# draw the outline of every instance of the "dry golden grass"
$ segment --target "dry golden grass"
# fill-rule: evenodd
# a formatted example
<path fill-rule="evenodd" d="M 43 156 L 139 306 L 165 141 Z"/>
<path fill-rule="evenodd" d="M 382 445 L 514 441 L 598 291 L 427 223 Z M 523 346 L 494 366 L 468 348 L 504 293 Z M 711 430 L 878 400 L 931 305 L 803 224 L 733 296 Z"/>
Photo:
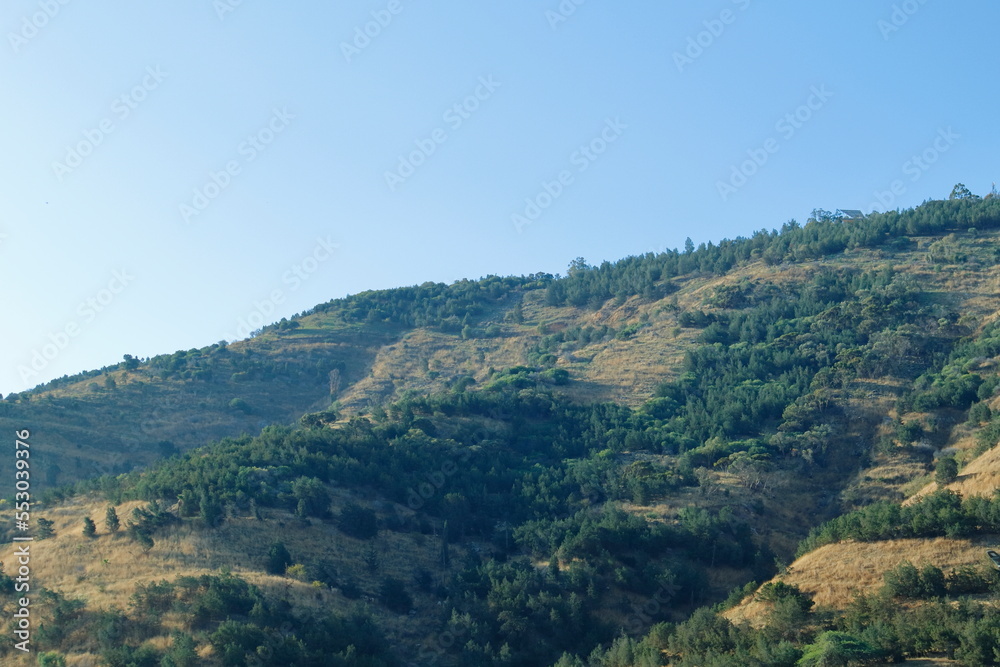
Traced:
<path fill-rule="evenodd" d="M 70 505 L 62 505 L 35 512 L 36 516 L 54 520 L 55 537 L 31 543 L 32 585 L 53 589 L 69 597 L 83 599 L 90 610 L 118 607 L 125 610 L 138 585 L 187 576 L 218 575 L 223 568 L 261 588 L 269 596 L 290 601 L 299 610 L 317 610 L 347 614 L 360 605 L 375 616 L 394 646 L 411 645 L 432 630 L 434 602 L 429 596 L 413 594 L 417 616 L 398 616 L 366 598 L 377 595 L 380 580 L 389 574 L 411 585 L 420 567 L 436 574 L 440 543 L 435 537 L 382 531 L 372 542 L 358 540 L 340 533 L 332 525 L 314 520 L 309 527 L 285 511 L 263 510 L 264 521 L 236 516 L 212 531 L 200 529 L 191 521 L 155 533 L 155 546 L 147 555 L 123 533 L 132 509 L 146 503 L 126 502 L 117 507 L 124 528 L 117 534 L 108 534 L 103 521 L 107 504 L 95 498 L 82 498 Z M 348 600 L 339 591 L 264 572 L 264 563 L 269 545 L 276 539 L 283 541 L 297 563 L 324 559 L 334 564 L 341 578 L 352 577 L 364 592 L 361 600 Z M 375 545 L 381 565 L 374 574 L 361 565 L 370 545 Z M 92 539 L 82 536 L 83 517 L 90 516 L 98 524 L 98 536 Z M 0 562 L 14 563 L 12 544 L 0 550 Z M 78 653 L 69 664 L 94 664 L 88 653 Z M 332 505 L 335 513 L 349 498 L 339 494 Z M 410 513 L 407 509 L 384 506 L 380 510 Z M 155 644 L 170 641 L 165 635 L 152 640 Z M 455 561 L 461 558 L 460 550 L 453 546 Z"/>
<path fill-rule="evenodd" d="M 947 485 L 948 488 L 966 496 L 976 495 L 985 496 L 991 496 L 1000 486 L 1000 449 L 995 448 L 985 452 L 967 465 L 955 481 Z"/>
<path fill-rule="evenodd" d="M 703 309 L 716 287 L 749 278 L 794 289 L 824 267 L 881 268 L 891 266 L 910 275 L 941 302 L 963 314 L 964 322 L 981 325 L 997 317 L 1000 267 L 975 262 L 938 271 L 926 261 L 926 247 L 936 239 L 916 237 L 919 250 L 893 255 L 880 250 L 853 250 L 819 261 L 773 266 L 754 261 L 723 276 L 692 275 L 676 280 L 679 292 L 653 304 L 634 298 L 619 304 L 610 301 L 597 311 L 545 306 L 542 292 L 528 293 L 523 306 L 526 324 L 502 323 L 503 337 L 470 339 L 423 330 L 410 331 L 395 342 L 379 346 L 395 334 L 366 337 L 360 329 L 328 335 L 341 325 L 321 313 L 303 319 L 303 329 L 280 338 L 269 334 L 231 346 L 234 352 L 250 349 L 278 357 L 337 347 L 352 361 L 347 375 L 360 380 L 343 388 L 339 398 L 348 413 L 399 396 L 405 389 L 438 390 L 452 377 L 469 374 L 483 383 L 490 367 L 501 369 L 525 363 L 532 346 L 542 337 L 536 324 L 545 322 L 553 332 L 575 326 L 622 326 L 646 322 L 631 339 L 602 341 L 560 356 L 559 365 L 571 371 L 573 381 L 564 391 L 575 400 L 587 401 L 613 400 L 635 406 L 650 398 L 657 384 L 673 377 L 700 330 L 678 328 L 672 302 L 683 310 Z M 236 517 L 216 531 L 202 531 L 185 524 L 157 535 L 154 550 L 145 555 L 123 535 L 86 539 L 81 535 L 82 517 L 90 514 L 103 534 L 104 503 L 92 499 L 40 513 L 56 521 L 57 538 L 33 544 L 33 576 L 38 583 L 87 600 L 90 607 L 125 606 L 138 583 L 218 572 L 224 566 L 270 592 L 296 600 L 299 605 L 343 611 L 355 604 L 334 591 L 316 590 L 308 584 L 261 572 L 266 546 L 279 535 L 297 559 L 327 558 L 371 593 L 379 576 L 389 573 L 409 582 L 418 566 L 433 570 L 437 541 L 384 532 L 376 541 L 385 565 L 377 576 L 356 567 L 367 545 L 318 523 L 307 529 L 287 513 L 267 512 L 265 522 Z M 814 594 L 819 605 L 842 606 L 855 591 L 878 588 L 883 573 L 903 560 L 933 563 L 944 569 L 981 560 L 983 549 L 993 538 L 973 540 L 912 540 L 869 544 L 849 543 L 827 546 L 795 562 L 783 580 Z M 770 495 L 750 493 L 729 472 L 711 472 L 712 486 L 683 490 L 670 504 L 629 508 L 634 512 L 651 513 L 667 520 L 685 505 L 742 507 L 762 527 L 772 545 L 792 549 L 796 533 L 817 520 L 808 514 L 827 479 L 775 478 Z M 886 459 L 852 485 L 860 499 L 897 493 L 921 471 L 910 462 Z M 951 487 L 964 494 L 988 494 L 1000 486 L 1000 452 L 991 452 L 968 465 Z M 387 615 L 373 605 L 393 642 L 427 632 L 421 621 Z M 892 395 L 901 387 L 896 380 L 864 380 L 871 386 L 870 408 L 891 416 Z M 726 589 L 741 577 L 738 572 L 713 573 L 713 586 Z M 959 236 L 961 244 L 973 247 L 995 242 L 998 235 Z M 760 616 L 760 605 L 748 603 L 728 613 L 750 619 Z M 51 392 L 55 395 L 86 395 L 89 380 Z M 972 440 L 957 427 L 948 444 L 966 449 Z M 114 371 L 119 387 L 130 388 L 136 377 Z M 92 655 L 71 655 L 69 665 L 94 664 Z M 102 451 L 84 449 L 79 457 L 99 461 Z M 73 451 L 71 442 L 51 442 L 59 451 Z M 118 508 L 125 521 L 133 503 Z M 11 549 L 5 549 L 0 558 L 10 563 Z M 908 664 L 953 664 L 922 660 Z M 417 608 L 431 603 L 418 597 Z"/>
<path fill-rule="evenodd" d="M 957 492 L 964 497 L 973 496 L 992 496 L 1000 486 L 1000 448 L 996 447 L 985 452 L 968 463 L 954 481 L 946 485 L 947 489 Z M 949 449 L 961 452 L 971 451 L 975 444 L 975 439 L 964 427 L 960 437 L 949 442 Z M 936 491 L 941 487 L 935 482 L 931 481 L 909 498 L 906 503 L 913 502 L 926 495 Z"/>
<path fill-rule="evenodd" d="M 541 337 L 537 325 L 544 322 L 554 331 L 571 327 L 608 325 L 615 329 L 642 322 L 647 324 L 628 340 L 611 339 L 560 354 L 559 365 L 571 372 L 573 382 L 558 391 L 580 402 L 614 401 L 638 407 L 653 395 L 657 385 L 676 376 L 684 354 L 701 332 L 695 329 L 678 329 L 672 303 L 683 309 L 718 310 L 706 305 L 717 287 L 747 279 L 781 286 L 790 291 L 825 268 L 881 269 L 890 266 L 913 277 L 939 301 L 963 314 L 964 321 L 981 324 L 997 317 L 996 298 L 1000 290 L 1000 268 L 977 260 L 938 271 L 927 260 L 926 249 L 936 238 L 913 237 L 918 249 L 902 253 L 857 249 L 809 262 L 768 266 L 759 260 L 735 268 L 724 276 L 693 274 L 673 280 L 679 290 L 665 299 L 650 303 L 634 297 L 623 302 L 609 301 L 599 310 L 545 306 L 543 291 L 528 292 L 523 299 L 524 325 L 504 321 L 505 310 L 499 306 L 485 318 L 501 325 L 504 336 L 494 339 L 478 338 L 465 341 L 458 336 L 417 329 L 404 334 L 390 328 L 348 325 L 326 312 L 303 317 L 300 329 L 281 333 L 269 332 L 250 340 L 230 344 L 232 353 L 252 351 L 276 362 L 315 353 L 332 355 L 348 364 L 338 399 L 348 415 L 400 396 L 405 390 L 432 391 L 444 389 L 449 379 L 466 374 L 484 382 L 489 368 L 503 369 L 526 363 L 529 351 Z M 170 440 L 182 448 L 202 443 L 190 442 L 190 421 L 199 420 L 197 432 L 208 433 L 211 439 L 259 428 L 260 418 L 245 418 L 223 408 L 210 417 L 202 405 L 185 400 L 164 411 L 164 396 L 185 395 L 184 383 L 113 370 L 120 391 L 133 407 L 141 407 L 139 417 L 101 413 L 102 429 L 129 433 L 136 420 L 162 413 L 148 425 L 147 440 Z M 115 447 L 98 447 L 85 438 L 53 437 L 37 446 L 55 459 L 59 458 L 65 481 L 104 471 L 117 462 Z M 298 396 L 280 406 L 286 419 L 294 419 L 304 410 L 322 410 L 331 398 L 321 390 L 310 396 Z M 103 401 L 105 390 L 89 391 L 90 378 L 42 393 Z M 973 235 L 957 233 L 957 243 L 972 254 L 986 252 L 1000 235 L 992 233 Z M 65 424 L 66 433 L 92 434 L 95 425 Z M 153 456 L 139 455 L 146 450 L 138 448 L 127 457 L 133 462 L 148 463 Z M 247 400 L 270 402 L 271 398 L 253 394 Z"/>
<path fill-rule="evenodd" d="M 559 366 L 570 371 L 573 381 L 559 391 L 574 400 L 585 402 L 614 401 L 635 407 L 650 399 L 657 385 L 676 376 L 685 354 L 701 333 L 699 329 L 678 329 L 677 317 L 670 304 L 676 303 L 680 309 L 708 309 L 706 302 L 718 286 L 736 283 L 748 277 L 788 286 L 809 279 L 819 266 L 765 267 L 758 262 L 737 269 L 725 276 L 693 276 L 678 280 L 679 292 L 652 303 L 634 296 L 619 304 L 612 299 L 598 310 L 547 306 L 542 291 L 527 293 L 522 303 L 525 324 L 503 322 L 502 312 L 495 313 L 494 321 L 502 326 L 503 334 L 500 338 L 476 338 L 465 340 L 456 335 L 416 329 L 379 350 L 366 377 L 347 389 L 338 399 L 349 412 L 397 398 L 406 390 L 431 391 L 445 389 L 448 379 L 468 374 L 481 383 L 488 379 L 488 368 L 500 370 L 528 363 L 528 354 L 542 337 L 538 325 L 544 323 L 551 333 L 577 326 L 608 326 L 615 330 L 637 323 L 644 324 L 635 335 L 626 340 L 612 338 L 559 355 Z"/>
<path fill-rule="evenodd" d="M 990 564 L 984 550 L 997 546 L 1000 536 L 986 535 L 968 539 L 951 539 L 947 538 L 895 540 L 865 543 L 851 541 L 823 546 L 796 560 L 787 570 L 786 574 L 778 576 L 774 580 L 797 586 L 803 591 L 811 595 L 817 605 L 841 609 L 857 594 L 874 592 L 882 586 L 884 573 L 907 560 L 918 566 L 929 562 L 945 571 L 965 565 Z M 749 598 L 724 614 L 734 622 L 746 621 L 755 624 L 762 622 L 767 606 Z"/>
<path fill-rule="evenodd" d="M 369 375 L 347 389 L 339 398 L 341 405 L 349 411 L 354 411 L 398 397 L 404 390 L 411 389 L 425 392 L 445 390 L 448 380 L 463 375 L 473 376 L 478 382 L 486 381 L 488 368 L 502 369 L 524 364 L 527 352 L 540 336 L 524 327 L 508 324 L 503 327 L 509 335 L 497 338 L 479 338 L 464 340 L 457 336 L 421 329 L 407 333 L 399 340 L 380 349 L 370 369 Z"/>
<path fill-rule="evenodd" d="M 925 467 L 923 463 L 903 454 L 878 457 L 876 465 L 860 471 L 849 487 L 841 494 L 848 507 L 854 508 L 879 501 L 893 501 L 898 502 L 904 499 L 908 485 L 914 480 L 926 475 Z"/>

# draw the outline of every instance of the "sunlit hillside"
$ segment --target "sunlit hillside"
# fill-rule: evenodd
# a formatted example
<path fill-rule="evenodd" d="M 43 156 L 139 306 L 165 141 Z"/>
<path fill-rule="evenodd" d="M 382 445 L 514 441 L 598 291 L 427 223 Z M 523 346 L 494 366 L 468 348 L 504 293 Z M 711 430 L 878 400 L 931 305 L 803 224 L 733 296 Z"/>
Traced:
<path fill-rule="evenodd" d="M 592 266 L 577 258 L 564 276 L 491 277 L 353 295 L 263 328 L 248 339 L 123 363 L 46 385 L 0 402 L 0 422 L 31 431 L 34 639 L 50 664 L 165 665 L 464 665 L 549 667 L 862 664 L 905 659 L 917 664 L 990 664 L 1000 629 L 993 612 L 997 578 L 986 552 L 1000 536 L 1000 456 L 1000 374 L 1000 200 L 965 197 L 849 222 L 819 211 L 816 219 L 730 241 Z M 1 585 L 14 612 L 14 529 L 6 529 Z"/>

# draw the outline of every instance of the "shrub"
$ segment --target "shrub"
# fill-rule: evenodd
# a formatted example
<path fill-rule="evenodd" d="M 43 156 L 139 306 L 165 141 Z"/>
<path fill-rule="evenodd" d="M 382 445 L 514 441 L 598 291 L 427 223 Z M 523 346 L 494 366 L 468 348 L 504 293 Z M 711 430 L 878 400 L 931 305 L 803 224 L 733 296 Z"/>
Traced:
<path fill-rule="evenodd" d="M 266 571 L 271 574 L 279 575 L 284 574 L 288 566 L 292 564 L 292 557 L 283 543 L 279 541 L 275 541 L 271 546 L 268 552 L 266 566 Z"/>
<path fill-rule="evenodd" d="M 858 662 L 875 660 L 881 656 L 881 652 L 869 644 L 846 633 L 834 631 L 828 631 L 820 634 L 815 643 L 805 647 L 803 656 L 797 664 L 803 667 L 821 667 L 854 664 Z"/>
<path fill-rule="evenodd" d="M 370 509 L 364 508 L 354 503 L 349 503 L 342 508 L 339 514 L 337 524 L 339 529 L 346 534 L 359 539 L 373 539 L 378 533 L 378 519 L 376 513 Z"/>
<path fill-rule="evenodd" d="M 956 479 L 958 474 L 958 464 L 954 457 L 941 457 L 936 464 L 935 475 L 935 481 L 942 486 L 950 483 Z"/>
<path fill-rule="evenodd" d="M 545 382 L 555 385 L 564 385 L 568 384 L 570 376 L 569 372 L 566 369 L 552 368 L 542 372 L 539 377 Z"/>
<path fill-rule="evenodd" d="M 37 529 L 38 531 L 37 536 L 39 540 L 46 539 L 55 535 L 55 532 L 53 528 L 55 522 L 44 518 L 39 518 L 37 521 Z"/>
<path fill-rule="evenodd" d="M 896 429 L 896 436 L 899 441 L 904 444 L 909 444 L 914 442 L 920 438 L 924 433 L 924 427 L 917 421 L 909 421 L 904 423 L 900 423 Z"/>
<path fill-rule="evenodd" d="M 311 582 L 317 581 L 330 587 L 336 586 L 338 581 L 338 575 L 336 567 L 328 561 L 321 560 L 307 564 L 305 569 L 306 579 Z"/>
<path fill-rule="evenodd" d="M 379 595 L 382 602 L 389 609 L 397 613 L 406 613 L 413 607 L 413 600 L 407 591 L 403 582 L 391 576 L 387 576 L 382 580 L 379 590 Z"/>
<path fill-rule="evenodd" d="M 246 414 L 252 414 L 253 410 L 251 406 L 242 398 L 233 398 L 229 403 L 229 407 L 232 409 L 238 410 Z"/>
<path fill-rule="evenodd" d="M 814 603 L 810 597 L 799 589 L 798 586 L 785 584 L 783 581 L 764 584 L 755 596 L 757 600 L 767 602 L 776 603 L 793 598 L 802 611 L 807 612 L 813 607 Z"/>
<path fill-rule="evenodd" d="M 59 653 L 53 652 L 39 653 L 37 663 L 40 667 L 66 667 L 65 657 Z"/>

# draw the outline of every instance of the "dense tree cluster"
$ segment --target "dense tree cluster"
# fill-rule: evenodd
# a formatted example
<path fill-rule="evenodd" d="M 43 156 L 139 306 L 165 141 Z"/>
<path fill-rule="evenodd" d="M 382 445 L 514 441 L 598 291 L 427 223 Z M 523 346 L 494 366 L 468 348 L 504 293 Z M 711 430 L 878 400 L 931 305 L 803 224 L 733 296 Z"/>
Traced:
<path fill-rule="evenodd" d="M 983 360 L 1000 355 L 1000 324 L 976 332 L 907 274 L 890 269 L 864 270 L 832 265 L 803 267 L 792 282 L 779 285 L 748 278 L 717 287 L 691 308 L 665 304 L 661 312 L 698 341 L 688 348 L 678 373 L 658 386 L 655 397 L 637 409 L 610 403 L 574 405 L 558 393 L 576 377 L 557 363 L 559 355 L 596 342 L 642 335 L 650 317 L 619 328 L 590 325 L 552 331 L 543 322 L 527 365 L 492 371 L 485 382 L 457 376 L 441 394 L 410 395 L 343 422 L 335 410 L 306 416 L 296 427 L 272 426 L 168 459 L 140 473 L 109 475 L 61 492 L 98 491 L 113 505 L 129 499 L 149 502 L 121 521 L 131 539 L 152 550 L 158 529 L 182 520 L 209 531 L 235 515 L 261 517 L 261 508 L 285 510 L 304 524 L 323 521 L 365 546 L 364 564 L 379 584 L 369 591 L 324 560 L 297 561 L 281 541 L 262 546 L 254 558 L 269 573 L 338 588 L 350 600 L 365 595 L 391 613 L 406 614 L 423 595 L 436 597 L 438 631 L 461 640 L 430 650 L 442 664 L 617 667 L 660 665 L 667 655 L 678 666 L 849 664 L 943 651 L 969 664 L 992 664 L 998 628 L 981 606 L 967 601 L 902 609 L 884 600 L 956 597 L 984 591 L 983 573 L 906 564 L 889 573 L 882 594 L 861 598 L 842 616 L 814 609 L 808 596 L 791 586 L 769 583 L 756 596 L 770 610 L 769 623 L 758 631 L 734 625 L 709 608 L 672 627 L 699 605 L 722 598 L 709 575 L 720 566 L 758 580 L 774 574 L 774 558 L 750 526 L 754 503 L 721 501 L 709 511 L 677 496 L 723 469 L 753 490 L 762 471 L 778 468 L 811 474 L 819 469 L 845 474 L 857 467 L 856 456 L 843 456 L 839 419 L 854 381 L 890 375 L 912 381 L 899 410 L 966 409 L 982 449 L 1000 441 L 1000 420 L 987 404 L 999 383 Z M 608 300 L 660 299 L 696 273 L 720 274 L 744 262 L 803 262 L 857 248 L 913 251 L 911 237 L 1000 227 L 1000 201 L 960 193 L 951 200 L 848 222 L 829 215 L 744 238 L 589 266 L 582 258 L 572 262 L 567 276 L 498 277 L 364 293 L 320 305 L 307 315 L 388 336 L 409 327 L 430 327 L 463 337 L 503 335 L 498 322 L 524 324 L 523 296 L 542 289 L 548 306 L 601 308 Z M 228 575 L 143 585 L 129 610 L 107 610 L 96 616 L 57 596 L 48 597 L 47 648 L 60 646 L 59 633 L 90 624 L 108 664 L 187 664 L 195 644 L 209 644 L 224 664 L 245 664 L 250 656 L 266 656 L 262 664 L 394 664 L 368 618 L 296 617 L 250 584 Z M 309 352 L 286 359 L 263 352 L 277 337 L 304 335 L 300 317 L 267 327 L 254 350 L 236 352 L 224 343 L 142 361 L 127 355 L 115 372 L 229 387 L 246 383 L 325 383 L 347 366 L 332 353 Z M 818 526 L 801 545 L 803 552 L 834 541 L 965 535 L 1000 530 L 1000 499 L 966 498 L 943 490 L 908 506 L 879 502 Z M 376 545 L 381 531 L 434 535 L 439 564 L 410 581 L 386 571 Z M 932 263 L 974 262 L 955 235 L 929 245 L 926 259 Z M 218 404 L 230 418 L 268 415 L 258 402 L 228 393 Z M 930 421 L 909 419 L 896 423 L 895 439 L 908 446 L 934 433 Z M 169 649 L 143 644 L 171 613 L 183 617 Z M 663 590 L 651 617 L 607 606 Z M 623 506 L 673 500 L 677 511 L 654 518 Z M 943 485 L 956 478 L 959 462 L 944 457 L 936 474 Z M 119 529 L 117 513 L 108 507 L 106 532 Z M 89 518 L 83 527 L 88 538 L 105 538 Z M 109 384 L 102 391 L 139 391 L 131 383 Z M 459 559 L 453 544 L 476 544 Z"/>
<path fill-rule="evenodd" d="M 991 499 L 979 496 L 964 498 L 951 490 L 940 490 L 908 505 L 885 502 L 876 503 L 833 519 L 812 530 L 799 547 L 800 555 L 824 545 L 848 539 L 868 541 L 902 538 L 947 536 L 952 537 L 966 536 L 979 533 L 1000 533 L 1000 493 Z"/>
<path fill-rule="evenodd" d="M 741 450 L 763 459 L 795 453 L 824 464 L 832 420 L 838 411 L 834 393 L 852 379 L 893 371 L 906 374 L 911 365 L 921 369 L 919 350 L 942 344 L 947 338 L 936 330 L 936 308 L 923 302 L 923 296 L 913 281 L 890 270 L 859 272 L 821 270 L 792 294 L 774 294 L 771 289 L 742 285 L 738 303 L 747 307 L 691 320 L 691 326 L 703 326 L 702 345 L 687 351 L 681 377 L 658 387 L 658 396 L 644 409 L 663 422 L 663 448 L 673 453 L 683 453 L 691 465 L 710 465 Z"/>
<path fill-rule="evenodd" d="M 946 201 L 931 201 L 915 209 L 872 214 L 862 221 L 845 222 L 837 218 L 810 220 L 804 227 L 791 220 L 779 230 L 759 230 L 749 238 L 703 243 L 696 248 L 692 245 L 682 252 L 672 250 L 658 254 L 650 253 L 592 267 L 581 259 L 574 261 L 566 277 L 548 285 L 547 301 L 553 305 L 598 306 L 611 297 L 639 295 L 654 298 L 669 294 L 674 288 L 669 285 L 670 279 L 696 272 L 720 275 L 740 264 L 759 259 L 769 264 L 807 261 L 856 248 L 908 246 L 908 236 L 942 234 L 950 231 L 985 230 L 1000 227 L 1000 199 L 964 198 Z"/>
<path fill-rule="evenodd" d="M 370 617 L 359 613 L 347 617 L 318 612 L 311 615 L 293 614 L 287 603 L 269 598 L 258 587 L 230 573 L 139 583 L 126 609 L 91 610 L 81 601 L 42 589 L 33 608 L 40 621 L 33 639 L 53 661 L 62 657 L 58 650 L 74 634 L 85 630 L 89 650 L 100 656 L 101 664 L 113 667 L 192 667 L 206 663 L 195 649 L 200 644 L 210 644 L 217 659 L 211 664 L 239 666 L 252 665 L 338 667 L 361 665 L 369 667 L 393 667 L 399 664 L 389 651 L 386 642 Z M 151 637 L 168 635 L 172 637 L 168 647 L 147 642 Z"/>
<path fill-rule="evenodd" d="M 610 588 L 639 594 L 665 586 L 672 592 L 664 616 L 709 600 L 706 568 L 724 566 L 746 569 L 765 577 L 774 558 L 755 538 L 739 511 L 684 510 L 674 524 L 655 523 L 617 509 L 615 499 L 648 501 L 697 482 L 691 474 L 650 459 L 623 457 L 619 453 L 659 450 L 658 421 L 646 413 L 611 404 L 584 406 L 567 403 L 549 393 L 542 373 L 528 369 L 514 369 L 497 377 L 527 377 L 528 387 L 504 385 L 407 399 L 387 406 L 379 419 L 356 419 L 335 428 L 266 428 L 259 436 L 226 440 L 163 462 L 140 474 L 104 478 L 80 487 L 103 491 L 112 502 L 135 498 L 150 500 L 150 506 L 133 514 L 135 539 L 154 538 L 156 528 L 169 520 L 162 505 L 176 501 L 180 518 L 201 516 L 206 527 L 223 520 L 223 504 L 244 515 L 260 507 L 275 507 L 333 523 L 351 538 L 371 539 L 381 530 L 430 532 L 429 517 L 447 526 L 441 553 L 447 554 L 447 539 L 473 538 L 489 543 L 493 559 L 464 561 L 441 592 L 450 601 L 449 614 L 466 620 L 469 638 L 460 652 L 467 664 L 548 664 L 583 638 L 592 644 L 612 641 L 616 629 L 601 619 Z M 275 543 L 258 554 L 264 570 L 339 586 L 345 595 L 354 591 L 351 582 L 317 561 L 296 565 L 284 545 Z M 422 512 L 411 519 L 351 502 L 332 514 L 327 487 L 377 488 L 382 495 Z M 376 594 L 386 608 L 397 612 L 409 609 L 413 583 L 385 578 Z M 552 560 L 549 573 L 539 573 L 527 557 Z M 574 564 L 561 573 L 559 562 Z M 452 569 L 443 555 L 443 571 Z M 514 618 L 536 619 L 526 625 Z"/>
<path fill-rule="evenodd" d="M 699 609 L 680 625 L 659 624 L 641 639 L 621 636 L 609 649 L 593 651 L 586 660 L 567 652 L 553 667 L 652 667 L 668 664 L 678 667 L 809 667 L 887 664 L 925 655 L 942 654 L 964 666 L 979 667 L 1000 664 L 1000 623 L 991 603 L 971 599 L 967 595 L 997 589 L 994 574 L 968 567 L 946 574 L 929 563 L 919 570 L 907 562 L 887 573 L 881 590 L 856 596 L 843 611 L 817 610 L 806 594 L 781 582 L 765 585 L 756 593 L 757 602 L 766 604 L 764 623 L 758 627 L 734 623 L 720 614 L 724 606 Z M 931 599 L 919 605 L 901 605 L 899 597 Z"/>
<path fill-rule="evenodd" d="M 479 280 L 460 280 L 450 285 L 429 282 L 416 286 L 365 292 L 322 304 L 303 314 L 332 314 L 352 323 L 387 323 L 402 327 L 431 327 L 457 333 L 466 325 L 477 321 L 492 308 L 505 304 L 513 307 L 519 292 L 543 288 L 554 279 L 549 274 L 533 274 L 525 277 L 510 277 L 488 276 Z"/>

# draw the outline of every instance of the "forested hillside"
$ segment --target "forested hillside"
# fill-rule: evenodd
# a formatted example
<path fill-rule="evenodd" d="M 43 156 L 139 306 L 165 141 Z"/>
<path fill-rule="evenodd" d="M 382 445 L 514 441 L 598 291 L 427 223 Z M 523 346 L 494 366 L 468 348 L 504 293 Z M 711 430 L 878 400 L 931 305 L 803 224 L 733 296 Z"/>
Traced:
<path fill-rule="evenodd" d="M 264 425 L 292 423 L 305 413 L 325 409 L 333 400 L 344 413 L 359 414 L 412 389 L 424 393 L 447 390 L 459 383 L 487 382 L 491 372 L 520 365 L 563 368 L 577 381 L 559 391 L 579 402 L 613 401 L 639 407 L 665 379 L 675 379 L 688 351 L 704 341 L 700 329 L 715 337 L 735 317 L 769 318 L 766 312 L 738 313 L 814 282 L 812 299 L 837 299 L 839 289 L 854 289 L 846 276 L 833 277 L 830 287 L 815 283 L 817 270 L 854 269 L 865 271 L 903 265 L 909 278 L 933 280 L 939 317 L 969 298 L 975 312 L 992 312 L 976 298 L 985 296 L 985 284 L 974 273 L 979 264 L 993 265 L 993 249 L 986 239 L 968 239 L 969 230 L 994 230 L 1000 210 L 994 198 L 930 202 L 913 211 L 873 215 L 863 222 L 843 223 L 820 210 L 805 227 L 789 221 L 778 231 L 758 231 L 753 236 L 590 266 L 582 259 L 575 260 L 563 278 L 542 274 L 519 278 L 496 277 L 365 293 L 325 303 L 297 317 L 268 326 L 246 341 L 226 342 L 142 360 L 127 354 L 118 365 L 60 379 L 0 401 L 0 424 L 12 429 L 34 421 L 47 429 L 37 456 L 45 460 L 45 474 L 36 483 L 49 487 L 104 473 L 119 473 L 221 437 L 258 432 Z M 948 281 L 972 281 L 953 294 Z M 939 273 L 946 264 L 960 269 Z"/>
<path fill-rule="evenodd" d="M 35 516 L 53 522 L 37 549 L 39 645 L 58 659 L 114 665 L 643 665 L 822 665 L 943 653 L 969 664 L 996 664 L 1000 622 L 993 619 L 993 573 L 973 563 L 900 565 L 886 574 L 884 591 L 861 595 L 840 609 L 814 603 L 816 590 L 780 579 L 795 558 L 839 543 L 986 537 L 1000 530 L 998 501 L 926 486 L 957 484 L 1000 440 L 996 363 L 1000 358 L 1000 199 L 969 195 L 847 223 L 821 210 L 804 226 L 789 221 L 781 230 L 592 266 L 578 258 L 564 276 L 496 277 L 357 294 L 266 327 L 247 340 L 142 360 L 126 356 L 119 366 L 54 382 L 0 402 L 0 423 L 11 429 L 31 428 L 42 452 L 32 463 L 49 484 Z"/>

